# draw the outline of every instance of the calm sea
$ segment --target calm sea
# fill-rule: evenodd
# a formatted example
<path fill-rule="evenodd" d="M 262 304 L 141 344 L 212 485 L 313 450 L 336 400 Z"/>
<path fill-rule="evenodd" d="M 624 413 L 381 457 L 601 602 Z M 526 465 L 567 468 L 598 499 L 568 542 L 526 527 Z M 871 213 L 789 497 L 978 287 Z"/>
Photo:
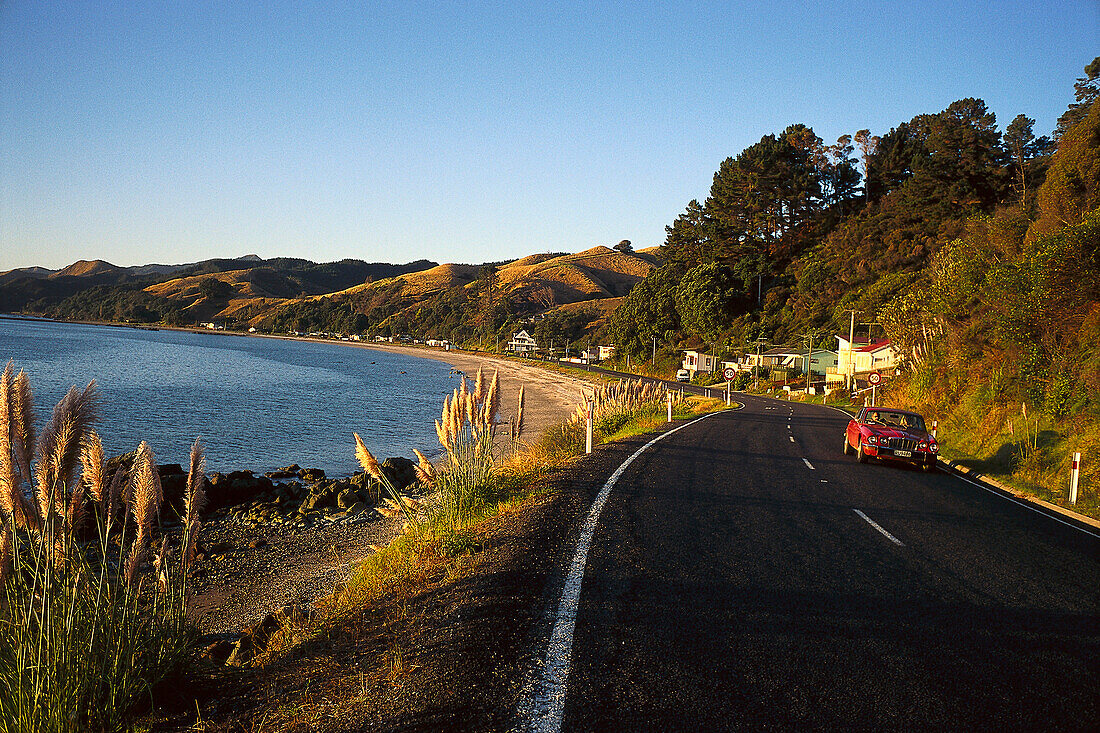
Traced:
<path fill-rule="evenodd" d="M 358 432 L 377 457 L 412 456 L 413 447 L 435 454 L 438 447 L 433 426 L 444 395 L 457 385 L 448 365 L 437 361 L 345 345 L 170 331 L 157 331 L 0 318 L 0 368 L 10 360 L 30 375 L 41 430 L 58 400 L 73 384 L 82 387 L 94 378 L 102 396 L 101 420 L 97 427 L 109 456 L 134 449 L 143 438 L 150 443 L 160 463 L 185 463 L 194 437 L 203 438 L 209 471 L 251 470 L 262 472 L 292 463 L 324 469 L 331 476 L 345 476 L 357 470 L 352 432 Z"/>

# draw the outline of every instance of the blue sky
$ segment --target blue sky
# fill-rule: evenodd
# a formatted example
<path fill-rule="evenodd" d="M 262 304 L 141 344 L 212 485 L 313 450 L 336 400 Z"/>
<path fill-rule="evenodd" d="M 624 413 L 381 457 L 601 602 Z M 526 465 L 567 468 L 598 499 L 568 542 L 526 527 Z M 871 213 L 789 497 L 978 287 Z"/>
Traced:
<path fill-rule="evenodd" d="M 970 2 L 522 3 L 309 2 L 61 3 L 3 0 L 0 4 L 0 270 L 31 265 L 60 267 L 78 259 L 102 258 L 119 265 L 180 262 L 250 253 L 329 260 L 484 262 L 549 251 L 575 251 L 628 238 L 638 247 L 660 244 L 668 225 L 692 198 L 704 198 L 720 160 L 795 122 L 809 124 L 827 143 L 863 127 L 880 134 L 917 114 L 938 112 L 960 97 L 982 97 L 1004 127 L 1018 112 L 1036 119 L 1036 133 L 1048 133 L 1073 96 L 1073 81 L 1100 51 L 1100 1 Z"/>

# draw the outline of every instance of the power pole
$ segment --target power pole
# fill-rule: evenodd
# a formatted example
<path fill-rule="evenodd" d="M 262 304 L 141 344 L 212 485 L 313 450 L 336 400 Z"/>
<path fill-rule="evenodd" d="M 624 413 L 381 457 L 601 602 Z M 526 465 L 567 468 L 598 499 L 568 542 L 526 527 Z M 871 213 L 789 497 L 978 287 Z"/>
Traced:
<path fill-rule="evenodd" d="M 849 344 L 848 355 L 848 361 L 845 372 L 846 374 L 846 389 L 850 392 L 854 373 L 853 362 L 853 345 L 854 337 L 855 315 L 862 312 L 857 310 L 848 310 L 851 315 L 850 332 L 848 343 Z"/>
<path fill-rule="evenodd" d="M 759 386 L 758 379 L 758 374 L 761 358 L 761 344 L 767 339 L 759 338 L 756 340 L 757 350 L 757 358 L 754 364 L 754 391 L 758 391 Z"/>
<path fill-rule="evenodd" d="M 656 353 L 657 337 L 653 335 L 652 339 L 653 345 L 652 357 L 651 360 L 651 364 L 655 365 L 655 357 Z"/>

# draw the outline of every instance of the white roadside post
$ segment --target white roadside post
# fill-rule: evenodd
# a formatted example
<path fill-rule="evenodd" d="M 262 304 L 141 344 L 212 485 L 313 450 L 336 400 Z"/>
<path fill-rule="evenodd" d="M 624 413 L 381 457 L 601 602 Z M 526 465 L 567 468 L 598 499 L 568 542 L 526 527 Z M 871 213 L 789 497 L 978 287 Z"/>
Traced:
<path fill-rule="evenodd" d="M 729 407 L 731 403 L 731 382 L 727 380 L 726 399 L 726 406 Z"/>
<path fill-rule="evenodd" d="M 937 439 L 938 422 L 937 420 L 933 420 L 931 434 L 934 439 Z"/>
<path fill-rule="evenodd" d="M 667 401 L 667 422 L 672 423 L 672 418 L 673 394 L 670 390 L 666 393 Z"/>
<path fill-rule="evenodd" d="M 1080 452 L 1074 452 L 1071 473 L 1070 498 L 1070 504 L 1075 505 L 1077 500 L 1078 486 L 1079 479 L 1080 459 L 1081 455 Z"/>
<path fill-rule="evenodd" d="M 593 432 L 593 417 L 594 405 L 592 401 L 587 401 L 586 404 L 586 454 L 592 454 Z"/>

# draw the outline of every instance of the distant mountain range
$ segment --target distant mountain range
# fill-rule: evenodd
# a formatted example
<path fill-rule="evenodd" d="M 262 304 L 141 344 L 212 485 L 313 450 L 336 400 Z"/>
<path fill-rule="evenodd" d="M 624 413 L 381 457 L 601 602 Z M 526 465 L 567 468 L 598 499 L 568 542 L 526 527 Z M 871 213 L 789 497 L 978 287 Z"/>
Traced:
<path fill-rule="evenodd" d="M 425 305 L 436 309 L 444 296 L 475 300 L 489 272 L 492 283 L 488 290 L 491 303 L 505 297 L 513 314 L 534 314 L 580 303 L 591 304 L 590 313 L 602 319 L 627 292 L 657 265 L 657 248 L 624 252 L 600 246 L 574 254 L 538 254 L 509 262 L 481 264 L 440 264 L 423 259 L 403 264 L 373 263 L 350 259 L 320 264 L 297 258 L 263 259 L 253 254 L 231 259 L 214 259 L 184 264 L 119 267 L 102 260 L 80 260 L 58 271 L 34 266 L 0 273 L 0 312 L 18 312 L 78 320 L 165 322 L 182 325 L 219 320 L 241 327 L 275 328 L 274 324 L 294 321 L 302 311 L 328 310 L 350 315 L 372 313 L 371 327 L 383 318 L 412 316 Z"/>
<path fill-rule="evenodd" d="M 266 281 L 270 290 L 277 291 L 280 297 L 321 294 L 350 287 L 370 279 L 386 278 L 435 266 L 434 262 L 421 260 L 401 265 L 367 262 L 350 259 L 327 263 L 318 263 L 296 258 L 274 258 L 266 261 L 253 253 L 241 257 L 229 259 L 214 259 L 175 265 L 154 264 L 126 267 L 120 267 L 102 260 L 80 260 L 59 270 L 36 267 L 19 268 L 0 273 L 0 312 L 27 312 L 44 314 L 74 295 L 98 286 L 127 287 L 131 289 L 141 289 L 175 279 L 257 271 L 254 279 Z"/>

